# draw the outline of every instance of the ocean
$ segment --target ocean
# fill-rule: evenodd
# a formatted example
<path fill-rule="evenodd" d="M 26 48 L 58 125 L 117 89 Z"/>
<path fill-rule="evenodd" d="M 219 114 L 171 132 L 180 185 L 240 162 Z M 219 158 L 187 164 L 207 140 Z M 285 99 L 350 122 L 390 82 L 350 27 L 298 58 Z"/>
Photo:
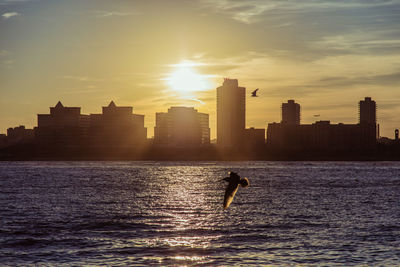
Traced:
<path fill-rule="evenodd" d="M 400 265 L 400 162 L 0 162 L 0 266 L 25 266 L 29 265 L 50 266 L 173 266 L 292 265 L 307 266 Z M 228 171 L 234 171 L 250 179 L 250 187 L 239 189 L 229 209 L 223 211 L 223 199 L 226 182 L 221 179 L 227 176 Z"/>

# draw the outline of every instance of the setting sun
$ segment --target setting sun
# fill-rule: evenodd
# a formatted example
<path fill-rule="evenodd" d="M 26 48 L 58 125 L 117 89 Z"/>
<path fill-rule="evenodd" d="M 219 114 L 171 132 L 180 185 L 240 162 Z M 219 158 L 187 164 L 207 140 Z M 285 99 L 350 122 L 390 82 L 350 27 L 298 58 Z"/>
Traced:
<path fill-rule="evenodd" d="M 168 77 L 166 78 L 167 84 L 173 91 L 180 93 L 186 94 L 190 94 L 191 92 L 202 91 L 213 88 L 206 75 L 199 74 L 194 67 L 200 65 L 193 62 L 185 62 L 173 65 L 174 70 L 170 73 Z"/>

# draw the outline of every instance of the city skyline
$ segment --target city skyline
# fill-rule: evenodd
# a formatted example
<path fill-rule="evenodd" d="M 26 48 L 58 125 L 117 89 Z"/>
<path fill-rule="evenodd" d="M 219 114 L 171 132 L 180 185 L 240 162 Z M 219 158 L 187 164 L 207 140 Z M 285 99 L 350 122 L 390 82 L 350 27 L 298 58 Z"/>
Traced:
<path fill-rule="evenodd" d="M 50 107 L 50 114 L 37 114 L 37 124 L 33 128 L 37 129 L 36 137 L 43 140 L 48 140 L 50 135 L 56 134 L 52 130 L 41 136 L 39 129 L 53 124 L 58 127 L 57 120 L 69 127 L 71 123 L 71 116 L 75 117 L 72 122 L 78 127 L 92 127 L 91 133 L 79 134 L 77 135 L 88 136 L 100 130 L 102 133 L 97 138 L 97 143 L 101 143 L 101 139 L 108 138 L 119 140 L 130 139 L 134 136 L 146 139 L 154 139 L 156 145 L 175 145 L 183 147 L 210 143 L 215 140 L 219 147 L 229 148 L 245 146 L 247 140 L 251 143 L 260 137 L 260 131 L 264 131 L 264 142 L 268 143 L 269 133 L 272 128 L 274 139 L 277 135 L 276 128 L 280 125 L 307 125 L 307 123 L 300 123 L 302 106 L 294 100 L 290 99 L 281 104 L 281 118 L 280 123 L 267 121 L 265 126 L 257 129 L 253 126 L 247 127 L 251 122 L 246 121 L 246 88 L 240 86 L 237 79 L 224 78 L 222 85 L 216 88 L 216 109 L 217 117 L 216 138 L 212 139 L 212 134 L 209 122 L 211 116 L 207 113 L 202 113 L 193 107 L 181 106 L 172 106 L 168 108 L 168 113 L 156 111 L 153 137 L 148 135 L 148 129 L 145 124 L 145 115 L 133 114 L 133 106 L 117 106 L 113 100 L 106 106 L 102 106 L 102 114 L 88 114 L 81 113 L 81 107 L 72 107 L 64 106 L 59 100 L 54 107 Z M 358 122 L 353 124 L 340 122 L 336 125 L 354 125 L 373 124 L 375 133 L 374 142 L 379 141 L 380 137 L 392 137 L 380 135 L 380 125 L 377 119 L 377 104 L 371 97 L 365 97 L 364 100 L 360 100 L 358 106 Z M 137 132 L 126 131 L 113 133 L 114 126 L 123 127 L 133 122 L 134 127 L 143 127 Z M 332 120 L 314 120 L 313 125 L 331 125 Z M 23 127 L 25 131 L 25 125 L 7 127 L 7 132 Z M 289 130 L 295 134 L 298 128 Z M 282 131 L 282 141 L 286 138 Z"/>
<path fill-rule="evenodd" d="M 112 99 L 107 105 L 102 107 L 102 114 L 91 113 L 87 114 L 81 112 L 82 107 L 66 106 L 59 100 L 53 107 L 49 106 L 50 114 L 37 114 L 37 123 L 33 127 L 34 129 L 42 126 L 46 127 L 51 124 L 69 126 L 74 124 L 88 126 L 96 126 L 100 123 L 104 127 L 112 129 L 116 125 L 121 126 L 126 123 L 130 123 L 143 128 L 142 138 L 153 139 L 156 137 L 148 135 L 148 128 L 144 122 L 147 114 L 133 114 L 134 108 L 131 106 L 117 106 Z M 229 139 L 218 142 L 219 146 L 228 148 L 229 147 L 241 146 L 246 131 L 257 129 L 253 126 L 247 127 L 243 127 L 244 122 L 247 125 L 252 123 L 242 117 L 246 114 L 246 109 L 245 105 L 229 116 L 225 115 L 230 113 L 231 106 L 239 104 L 246 100 L 246 96 L 243 93 L 244 87 L 239 87 L 238 80 L 225 78 L 222 86 L 216 88 L 217 96 L 220 100 L 217 106 L 217 114 L 220 114 L 222 122 L 220 126 L 222 130 L 220 133 L 222 139 Z M 154 128 L 162 126 L 163 130 L 159 133 L 159 137 L 166 138 L 170 135 L 172 130 L 181 130 L 185 129 L 185 124 L 193 123 L 193 119 L 198 120 L 196 127 L 202 128 L 199 144 L 206 144 L 215 139 L 211 139 L 211 132 L 209 126 L 210 117 L 208 113 L 202 113 L 193 107 L 181 106 L 172 106 L 168 108 L 168 112 L 156 112 Z M 365 97 L 359 101 L 357 121 L 354 125 L 371 124 L 376 125 L 375 134 L 376 142 L 381 137 L 388 137 L 380 135 L 380 125 L 376 115 L 377 109 L 377 103 L 370 97 Z M 302 106 L 293 99 L 290 99 L 281 104 L 281 117 L 279 123 L 270 121 L 266 122 L 265 127 L 259 129 L 266 131 L 269 126 L 276 124 L 309 125 L 310 123 L 300 123 Z M 7 134 L 11 131 L 22 128 L 31 131 L 23 125 L 14 125 L 7 128 Z M 332 120 L 314 120 L 313 124 L 330 124 Z M 340 121 L 337 125 L 346 125 Z M 155 143 L 163 144 L 165 141 Z M 231 132 L 235 132 L 232 138 Z M 224 102 L 220 101 L 224 98 Z M 71 122 L 71 117 L 74 118 Z"/>
<path fill-rule="evenodd" d="M 60 101 L 53 107 L 49 108 L 50 114 L 37 114 L 37 127 L 30 129 L 21 126 L 7 129 L 7 135 L 0 135 L 0 147 L 4 148 L 5 156 L 16 155 L 52 157 L 95 158 L 99 159 L 112 158 L 147 159 L 223 159 L 276 159 L 283 157 L 287 159 L 299 157 L 305 158 L 317 156 L 338 158 L 349 157 L 361 158 L 393 156 L 397 153 L 398 139 L 379 138 L 379 125 L 376 119 L 376 102 L 370 97 L 366 97 L 358 102 L 358 123 L 333 123 L 329 120 L 320 120 L 310 124 L 300 123 L 301 105 L 292 100 L 282 103 L 280 122 L 268 122 L 267 128 L 244 127 L 245 121 L 245 88 L 239 86 L 238 80 L 225 78 L 222 86 L 216 88 L 218 124 L 217 140 L 210 140 L 209 114 L 199 112 L 194 107 L 172 106 L 165 112 L 157 112 L 154 140 L 147 135 L 147 128 L 144 122 L 145 115 L 134 113 L 133 107 L 116 105 L 114 101 L 102 107 L 102 113 L 90 114 L 81 114 L 81 107 L 65 107 Z M 15 151 L 8 155 L 6 151 Z"/>
<path fill-rule="evenodd" d="M 36 114 L 45 113 L 47 106 L 60 100 L 66 105 L 81 106 L 86 114 L 98 112 L 98 108 L 113 99 L 123 106 L 134 106 L 136 112 L 147 115 L 144 123 L 153 137 L 156 107 L 163 111 L 172 106 L 193 106 L 201 112 L 210 114 L 211 139 L 216 137 L 215 89 L 224 77 L 238 78 L 248 93 L 259 87 L 258 98 L 247 98 L 246 127 L 265 128 L 266 122 L 279 121 L 281 103 L 291 98 L 302 104 L 302 123 L 313 123 L 317 113 L 322 121 L 328 119 L 336 123 L 356 123 L 357 108 L 352 104 L 369 95 L 379 104 L 378 114 L 382 136 L 391 136 L 399 121 L 396 115 L 400 111 L 399 72 L 400 55 L 399 0 L 355 1 L 299 1 L 251 0 L 246 2 L 202 0 L 196 1 L 127 1 L 85 0 L 81 1 L 39 0 L 30 1 L 0 0 L 0 31 L 2 35 L 0 43 L 0 132 L 4 133 L 8 127 L 19 125 L 34 126 Z"/>

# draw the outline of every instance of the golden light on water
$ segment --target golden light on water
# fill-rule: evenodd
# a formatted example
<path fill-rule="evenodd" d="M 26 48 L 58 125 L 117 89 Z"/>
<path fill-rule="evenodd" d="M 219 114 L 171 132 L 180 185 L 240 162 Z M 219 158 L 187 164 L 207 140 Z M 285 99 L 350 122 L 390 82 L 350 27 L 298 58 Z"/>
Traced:
<path fill-rule="evenodd" d="M 191 96 L 195 92 L 209 90 L 213 88 L 213 84 L 211 83 L 209 75 L 205 75 L 200 73 L 196 70 L 196 66 L 204 65 L 203 64 L 190 61 L 182 61 L 181 63 L 172 65 L 174 71 L 170 72 L 165 80 L 168 86 L 171 90 L 183 96 Z"/>
<path fill-rule="evenodd" d="M 153 248 L 168 248 L 169 253 L 163 255 L 147 256 L 145 260 L 156 261 L 163 265 L 171 265 L 171 262 L 175 265 L 183 266 L 197 264 L 206 264 L 211 262 L 210 257 L 204 254 L 212 247 L 213 242 L 222 238 L 222 234 L 218 232 L 209 233 L 206 229 L 214 229 L 214 222 L 219 220 L 224 217 L 223 213 L 216 214 L 212 211 L 215 209 L 213 195 L 204 191 L 204 186 L 212 181 L 215 174 L 212 170 L 207 170 L 181 166 L 179 168 L 173 166 L 152 172 L 153 177 L 163 177 L 156 180 L 159 191 L 154 204 L 160 212 L 160 219 L 147 221 L 146 224 L 157 229 L 159 236 L 144 236 L 139 240 L 134 240 L 135 246 Z"/>

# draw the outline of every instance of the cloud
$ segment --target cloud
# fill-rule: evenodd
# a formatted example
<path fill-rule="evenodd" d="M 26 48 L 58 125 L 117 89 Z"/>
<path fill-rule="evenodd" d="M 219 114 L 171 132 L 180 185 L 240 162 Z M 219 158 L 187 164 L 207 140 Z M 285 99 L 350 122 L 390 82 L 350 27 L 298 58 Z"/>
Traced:
<path fill-rule="evenodd" d="M 300 62 L 315 60 L 330 56 L 356 54 L 389 54 L 396 55 L 400 49 L 400 31 L 397 26 L 400 22 L 398 14 L 400 7 L 400 0 L 302 0 L 301 2 L 293 0 L 250 0 L 246 1 L 232 0 L 200 0 L 201 8 L 232 24 L 232 36 L 239 36 L 247 41 L 245 49 L 276 55 L 280 53 L 281 57 Z"/>
<path fill-rule="evenodd" d="M 103 90 L 99 89 L 95 88 L 97 87 L 90 88 L 86 87 L 86 88 L 77 87 L 75 88 L 67 88 L 62 91 L 61 94 L 66 95 L 83 94 L 91 94 L 96 93 Z"/>
<path fill-rule="evenodd" d="M 0 0 L 0 6 L 10 5 L 22 3 L 29 2 L 33 0 Z"/>
<path fill-rule="evenodd" d="M 222 83 L 222 77 L 238 78 L 241 84 L 249 89 L 254 88 L 260 88 L 264 94 L 271 98 L 292 98 L 317 97 L 321 95 L 334 95 L 345 98 L 345 94 L 360 95 L 376 90 L 385 90 L 389 91 L 398 86 L 400 82 L 400 56 L 382 54 L 374 55 L 355 54 L 326 56 L 315 60 L 299 62 L 272 54 L 249 51 L 239 55 L 220 59 L 209 57 L 202 58 L 203 62 L 207 62 L 207 66 L 201 66 L 207 73 L 218 74 L 213 80 L 218 84 Z"/>
<path fill-rule="evenodd" d="M 299 1 L 291 0 L 287 1 L 275 0 L 271 0 L 267 1 L 263 0 L 234 1 L 226 0 L 200 0 L 204 7 L 215 10 L 215 12 L 227 15 L 236 20 L 248 24 L 255 23 L 262 19 L 262 17 L 269 17 L 266 15 L 274 15 L 278 14 L 279 16 L 291 14 L 334 11 L 349 9 L 373 8 L 397 6 L 400 4 L 400 0 L 340 0 L 336 1 L 328 0 L 304 0 L 299 3 Z"/>
<path fill-rule="evenodd" d="M 355 77 L 326 77 L 320 79 L 314 82 L 324 87 L 336 87 L 334 88 L 343 87 L 350 87 L 356 85 L 379 85 L 383 86 L 392 85 L 400 85 L 400 72 L 395 72 L 391 73 L 378 75 L 367 75 Z"/>
<path fill-rule="evenodd" d="M 8 56 L 10 53 L 9 51 L 5 50 L 0 50 L 0 57 Z"/>
<path fill-rule="evenodd" d="M 14 64 L 14 60 L 10 59 L 5 59 L 7 60 L 0 61 L 0 68 L 11 69 L 13 64 Z"/>
<path fill-rule="evenodd" d="M 9 51 L 5 50 L 0 50 L 0 67 L 3 68 L 10 69 L 14 62 L 14 60 L 10 57 L 11 53 Z"/>
<path fill-rule="evenodd" d="M 86 76 L 78 76 L 68 75 L 64 75 L 63 78 L 65 79 L 69 79 L 79 81 L 87 81 L 90 79 Z"/>
<path fill-rule="evenodd" d="M 14 62 L 15 61 L 10 59 L 8 60 L 3 61 L 4 64 L 9 65 L 13 64 Z"/>
<path fill-rule="evenodd" d="M 17 12 L 8 12 L 3 14 L 2 13 L 2 18 L 5 20 L 9 19 L 13 17 L 20 16 L 21 14 Z"/>
<path fill-rule="evenodd" d="M 95 11 L 90 12 L 94 14 L 95 14 L 96 17 L 100 18 L 117 17 L 121 17 L 133 15 L 134 14 L 129 12 L 111 11 L 107 11 L 97 10 Z"/>
<path fill-rule="evenodd" d="M 63 78 L 65 79 L 81 82 L 97 82 L 102 81 L 101 79 L 85 76 L 68 75 L 64 75 Z"/>
<path fill-rule="evenodd" d="M 393 29 L 391 30 L 371 30 L 367 32 L 357 31 L 344 34 L 324 36 L 319 40 L 309 44 L 310 48 L 321 51 L 324 50 L 329 50 L 344 53 L 360 54 L 364 53 L 367 54 L 380 52 L 378 54 L 397 53 L 400 49 L 400 31 Z"/>

